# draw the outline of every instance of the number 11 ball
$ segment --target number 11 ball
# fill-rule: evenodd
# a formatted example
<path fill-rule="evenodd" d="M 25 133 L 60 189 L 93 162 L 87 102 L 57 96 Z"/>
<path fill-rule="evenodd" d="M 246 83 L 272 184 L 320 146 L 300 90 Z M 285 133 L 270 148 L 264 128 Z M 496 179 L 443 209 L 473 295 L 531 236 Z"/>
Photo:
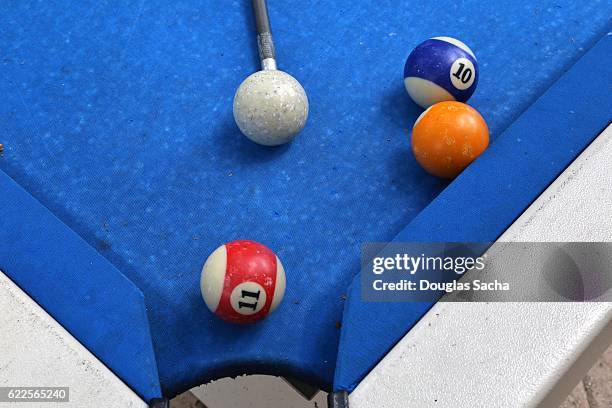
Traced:
<path fill-rule="evenodd" d="M 442 101 L 453 101 L 466 102 L 472 95 L 477 85 L 479 73 L 476 57 L 470 48 L 459 40 L 449 37 L 434 37 L 418 45 L 411 53 L 407 59 L 404 71 L 404 83 L 409 95 L 418 105 L 425 108 Z"/>
<path fill-rule="evenodd" d="M 246 240 L 238 240 L 223 245 L 216 249 L 207 259 L 202 270 L 200 282 L 201 293 L 208 308 L 220 318 L 231 323 L 251 323 L 262 319 L 275 310 L 280 303 L 284 295 L 286 282 L 284 269 L 280 261 L 273 251 L 258 242 Z"/>

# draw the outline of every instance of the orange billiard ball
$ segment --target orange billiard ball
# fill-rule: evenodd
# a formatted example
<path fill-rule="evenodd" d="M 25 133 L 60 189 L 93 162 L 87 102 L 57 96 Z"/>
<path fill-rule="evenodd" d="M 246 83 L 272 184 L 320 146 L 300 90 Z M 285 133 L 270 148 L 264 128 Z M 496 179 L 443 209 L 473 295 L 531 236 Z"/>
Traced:
<path fill-rule="evenodd" d="M 482 154 L 489 144 L 489 132 L 487 124 L 478 111 L 466 104 L 454 101 L 445 101 L 433 105 L 420 115 L 413 128 L 411 141 L 413 153 L 421 166 L 429 173 L 442 178 L 454 178 L 460 173 L 473 161 Z"/>

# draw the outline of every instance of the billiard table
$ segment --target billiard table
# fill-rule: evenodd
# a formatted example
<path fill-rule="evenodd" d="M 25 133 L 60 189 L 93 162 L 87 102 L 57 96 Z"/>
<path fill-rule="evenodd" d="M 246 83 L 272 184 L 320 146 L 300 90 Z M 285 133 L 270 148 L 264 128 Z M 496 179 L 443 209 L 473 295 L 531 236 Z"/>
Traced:
<path fill-rule="evenodd" d="M 1 92 L 0 219 L 0 269 L 145 401 L 168 397 L 213 379 L 247 373 L 265 373 L 300 379 L 328 390 L 350 392 L 435 303 L 372 303 L 361 301 L 358 275 L 362 242 L 494 242 L 610 122 L 612 62 L 609 1 L 438 2 L 409 4 L 391 1 L 365 2 L 270 1 L 279 67 L 298 78 L 310 96 L 310 116 L 303 132 L 289 145 L 273 148 L 255 145 L 241 135 L 232 118 L 232 98 L 240 82 L 259 67 L 249 2 L 182 1 L 178 2 L 22 2 L 0 5 Z M 469 103 L 479 110 L 490 126 L 491 147 L 453 182 L 432 177 L 421 169 L 410 152 L 410 128 L 421 111 L 407 96 L 402 77 L 404 58 L 420 41 L 440 34 L 460 38 L 475 51 L 481 71 L 478 87 Z M 288 272 L 285 300 L 274 314 L 258 324 L 237 327 L 220 321 L 205 307 L 198 284 L 203 261 L 219 244 L 236 239 L 254 239 L 275 250 Z"/>

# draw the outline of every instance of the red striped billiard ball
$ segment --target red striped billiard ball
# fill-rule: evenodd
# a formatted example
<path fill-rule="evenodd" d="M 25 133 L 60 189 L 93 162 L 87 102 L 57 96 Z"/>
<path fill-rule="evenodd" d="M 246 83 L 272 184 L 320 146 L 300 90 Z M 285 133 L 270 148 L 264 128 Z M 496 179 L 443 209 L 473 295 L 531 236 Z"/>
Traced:
<path fill-rule="evenodd" d="M 251 323 L 262 319 L 275 310 L 283 298 L 286 284 L 285 271 L 280 261 L 273 251 L 258 242 L 246 240 L 237 240 L 218 247 L 207 259 L 202 270 L 200 285 L 203 298 L 208 308 L 220 318 L 231 323 Z"/>

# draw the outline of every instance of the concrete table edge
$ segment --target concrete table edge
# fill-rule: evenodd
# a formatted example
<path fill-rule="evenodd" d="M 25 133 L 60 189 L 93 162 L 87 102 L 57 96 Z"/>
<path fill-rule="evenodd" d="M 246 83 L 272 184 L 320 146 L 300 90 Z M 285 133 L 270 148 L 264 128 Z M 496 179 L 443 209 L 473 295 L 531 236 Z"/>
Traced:
<path fill-rule="evenodd" d="M 612 341 L 612 303 L 449 303 L 439 302 L 424 317 L 388 354 L 368 375 L 349 396 L 351 408 L 380 407 L 390 408 L 411 406 L 426 407 L 558 407 Z M 612 170 L 612 125 L 609 125 L 595 140 L 546 190 L 515 222 L 498 240 L 504 242 L 566 242 L 577 241 L 612 242 L 612 184 L 606 177 Z"/>

